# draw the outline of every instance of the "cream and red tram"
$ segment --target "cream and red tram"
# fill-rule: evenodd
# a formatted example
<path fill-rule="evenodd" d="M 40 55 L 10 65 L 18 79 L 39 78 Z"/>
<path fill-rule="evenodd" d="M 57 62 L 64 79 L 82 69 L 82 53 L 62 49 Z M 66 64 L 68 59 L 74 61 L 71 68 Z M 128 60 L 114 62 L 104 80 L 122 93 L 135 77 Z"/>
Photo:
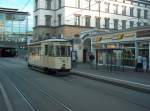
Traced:
<path fill-rule="evenodd" d="M 65 72 L 69 72 L 71 69 L 71 57 L 70 50 L 71 44 L 70 42 L 63 39 L 48 39 L 50 40 L 46 40 L 29 44 L 28 47 L 28 66 L 30 67 L 34 67 L 41 68 L 47 71 L 52 71 L 61 72 L 61 71 Z"/>

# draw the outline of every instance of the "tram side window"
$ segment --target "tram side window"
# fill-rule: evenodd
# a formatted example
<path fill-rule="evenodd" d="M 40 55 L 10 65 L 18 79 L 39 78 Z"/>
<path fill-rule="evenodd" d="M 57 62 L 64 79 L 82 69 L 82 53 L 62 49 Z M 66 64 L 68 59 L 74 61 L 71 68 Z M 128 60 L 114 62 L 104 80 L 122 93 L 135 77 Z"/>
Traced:
<path fill-rule="evenodd" d="M 67 48 L 68 53 L 67 51 L 69 57 L 70 55 L 71 57 L 71 52 L 70 47 L 69 45 Z"/>
<path fill-rule="evenodd" d="M 45 45 L 45 55 L 48 55 L 48 45 Z"/>
<path fill-rule="evenodd" d="M 66 47 L 67 46 L 61 46 L 61 56 L 68 56 L 65 54 L 67 54 L 66 50 L 67 52 Z"/>
<path fill-rule="evenodd" d="M 49 54 L 47 55 L 51 56 L 54 56 L 54 47 L 53 46 L 49 46 Z"/>
<path fill-rule="evenodd" d="M 56 56 L 61 56 L 60 51 L 60 46 L 56 46 Z"/>

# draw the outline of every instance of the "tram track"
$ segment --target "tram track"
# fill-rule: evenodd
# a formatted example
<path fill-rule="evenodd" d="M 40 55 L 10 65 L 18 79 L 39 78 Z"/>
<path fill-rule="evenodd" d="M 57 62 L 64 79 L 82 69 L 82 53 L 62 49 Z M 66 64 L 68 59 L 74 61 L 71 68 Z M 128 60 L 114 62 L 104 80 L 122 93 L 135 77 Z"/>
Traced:
<path fill-rule="evenodd" d="M 30 107 L 31 111 L 39 111 L 39 109 L 33 105 L 30 99 L 26 96 L 25 95 L 15 84 L 10 78 L 8 75 L 5 75 L 5 77 L 7 80 L 18 93 L 29 107 Z M 1 64 L 1 66 L 5 67 L 4 66 L 4 65 Z M 1 69 L 2 69 L 2 68 L 1 67 Z M 4 69 L 3 68 L 3 70 L 4 70 Z M 5 71 L 6 71 L 6 70 L 5 69 Z M 9 111 L 9 110 L 8 109 L 8 111 Z M 10 109 L 10 111 L 11 111 L 11 110 Z M 13 110 L 12 109 L 12 111 L 13 111 Z"/>
<path fill-rule="evenodd" d="M 99 83 L 95 85 L 95 80 L 93 85 L 93 80 L 88 80 L 88 83 L 85 79 L 74 75 L 57 77 L 58 76 L 49 76 L 48 74 L 44 74 L 40 72 L 32 70 L 29 70 L 27 66 L 22 64 L 23 66 L 20 66 L 21 64 L 13 65 L 13 61 L 12 63 L 7 65 L 8 64 L 4 63 L 5 66 L 3 66 L 5 70 L 9 70 L 10 72 L 11 73 L 7 75 L 14 81 L 14 77 L 15 78 L 22 82 L 19 83 L 22 84 L 26 84 L 25 87 L 18 87 L 18 85 L 19 82 L 15 82 L 15 83 L 19 89 L 25 93 L 25 96 L 30 97 L 26 91 L 23 89 L 27 86 L 37 85 L 36 86 L 36 88 L 34 86 L 32 90 L 34 91 L 35 90 L 35 94 L 37 91 L 37 87 L 39 91 L 40 90 L 39 87 L 43 89 L 39 92 L 43 94 L 43 91 L 45 91 L 45 98 L 46 97 L 51 96 L 57 99 L 65 105 L 66 107 L 71 108 L 74 110 L 81 110 L 85 109 L 91 111 L 91 109 L 94 110 L 93 108 L 95 108 L 95 104 L 93 104 L 87 101 L 88 100 L 94 101 L 97 99 L 96 98 L 100 97 L 102 98 L 106 96 L 112 97 L 120 101 L 124 101 L 123 105 L 123 107 L 126 102 L 135 106 L 139 106 L 143 108 L 144 109 L 149 109 L 149 105 L 145 104 L 145 102 L 137 102 L 143 98 L 136 99 L 136 95 L 135 97 L 128 96 L 126 95 L 130 94 L 134 92 L 132 91 L 128 93 L 128 91 L 123 92 L 125 90 L 121 88 L 118 88 L 120 89 L 115 88 L 116 90 L 115 91 L 106 85 L 106 87 L 99 87 Z M 88 98 L 86 101 L 91 104 L 92 108 L 86 108 L 86 105 L 82 107 L 81 102 L 82 104 L 82 99 L 79 98 L 85 97 L 84 94 L 81 93 L 85 91 L 87 93 L 86 98 Z M 65 109 L 65 111 L 68 111 L 68 110 L 62 107 L 60 110 L 56 110 L 57 111 L 64 111 L 63 109 Z M 93 94 L 94 91 L 94 95 L 91 96 L 93 97 L 88 97 L 88 94 Z M 34 100 L 32 101 L 31 101 L 33 105 L 37 105 L 38 104 L 34 104 Z M 46 100 L 44 99 L 40 100 L 43 102 Z M 54 101 L 51 97 L 50 101 Z M 57 102 L 58 105 L 61 106 L 62 105 Z M 38 94 L 39 98 L 41 95 L 42 94 Z M 101 97 L 100 94 L 105 95 Z M 95 95 L 99 95 L 97 97 L 93 96 Z M 77 102 L 73 102 L 70 100 L 73 100 Z M 118 91 L 121 89 L 123 90 L 123 91 Z M 80 97 L 75 95 L 81 95 Z M 99 105 L 97 109 L 101 109 L 99 107 Z M 41 108 L 42 105 L 38 106 Z M 43 111 L 48 111 L 46 110 L 40 110 Z M 75 88 L 77 92 L 74 91 Z M 95 97 L 95 99 L 93 99 L 91 98 Z M 25 86 L 23 85 L 19 85 L 20 86 Z M 100 101 L 98 100 L 98 102 L 102 102 Z M 134 93 L 136 93 L 135 90 Z M 46 96 L 47 93 L 48 96 Z M 46 105 L 42 106 L 45 107 L 45 106 Z M 77 108 L 78 106 L 79 108 L 79 109 Z M 55 110 L 51 110 L 54 111 L 56 111 Z M 50 85 L 47 84 L 52 84 Z M 67 95 L 70 94 L 69 96 Z M 43 95 L 42 98 L 44 97 Z"/>
<path fill-rule="evenodd" d="M 50 95 L 54 95 L 53 94 L 49 94 L 46 90 L 40 87 L 40 85 L 34 83 L 37 83 L 34 81 L 30 81 L 24 78 L 26 77 L 22 76 L 24 75 L 20 73 L 23 73 L 20 71 L 16 71 L 19 73 L 13 72 L 18 78 L 19 78 L 25 82 L 29 85 L 31 85 L 35 87 L 37 89 L 44 95 L 45 95 L 51 103 L 52 99 L 55 103 L 56 105 L 56 103 L 62 107 L 64 107 L 62 108 L 66 111 L 71 111 L 73 110 L 66 105 L 59 99 L 56 97 Z M 30 101 L 31 100 L 27 98 L 29 97 L 25 96 L 25 94 L 20 90 L 22 89 L 17 88 L 13 82 L 15 89 L 16 87 L 16 91 L 17 89 L 24 98 L 25 98 L 29 105 L 30 104 L 31 105 L 33 110 L 31 111 L 40 111 L 39 108 L 35 107 L 35 105 L 32 105 L 34 104 Z M 8 68 L 7 66 L 3 65 L 3 67 L 7 67 Z M 20 74 L 22 75 L 19 75 Z"/>

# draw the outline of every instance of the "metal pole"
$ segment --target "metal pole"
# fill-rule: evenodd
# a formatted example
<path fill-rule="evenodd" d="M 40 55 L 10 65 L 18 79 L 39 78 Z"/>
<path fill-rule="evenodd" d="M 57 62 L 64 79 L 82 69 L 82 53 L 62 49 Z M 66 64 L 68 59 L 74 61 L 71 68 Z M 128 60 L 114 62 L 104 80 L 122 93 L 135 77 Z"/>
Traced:
<path fill-rule="evenodd" d="M 98 67 L 98 49 L 96 49 L 96 70 Z"/>

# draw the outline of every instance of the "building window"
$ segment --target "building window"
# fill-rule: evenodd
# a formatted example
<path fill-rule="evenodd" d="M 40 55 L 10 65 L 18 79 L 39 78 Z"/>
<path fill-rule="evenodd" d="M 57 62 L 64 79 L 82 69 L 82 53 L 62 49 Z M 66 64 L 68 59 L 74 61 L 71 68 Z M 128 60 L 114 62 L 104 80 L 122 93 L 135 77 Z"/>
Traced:
<path fill-rule="evenodd" d="M 87 4 L 86 9 L 90 10 L 91 6 L 91 0 L 85 0 L 86 2 L 86 6 Z"/>
<path fill-rule="evenodd" d="M 39 25 L 38 24 L 38 16 L 35 16 L 35 26 Z"/>
<path fill-rule="evenodd" d="M 141 26 L 141 22 L 137 22 L 137 26 Z"/>
<path fill-rule="evenodd" d="M 148 10 L 144 10 L 144 19 L 147 19 L 148 17 Z"/>
<path fill-rule="evenodd" d="M 80 8 L 80 0 L 76 0 L 76 4 L 77 8 Z"/>
<path fill-rule="evenodd" d="M 109 18 L 105 18 L 105 28 L 108 29 L 109 29 L 109 21 L 110 19 Z"/>
<path fill-rule="evenodd" d="M 51 26 L 51 15 L 45 15 L 45 25 L 47 26 Z"/>
<path fill-rule="evenodd" d="M 89 1 L 89 11 L 91 8 L 91 0 L 87 0 Z"/>
<path fill-rule="evenodd" d="M 98 16 L 95 21 L 96 21 L 95 24 L 96 24 L 96 28 L 100 28 L 100 18 Z"/>
<path fill-rule="evenodd" d="M 104 4 L 105 6 L 105 12 L 108 13 L 109 13 L 109 6 L 110 4 L 105 2 Z"/>
<path fill-rule="evenodd" d="M 133 28 L 134 26 L 134 21 L 130 21 L 130 28 Z"/>
<path fill-rule="evenodd" d="M 140 18 L 141 16 L 141 9 L 137 9 L 137 17 Z"/>
<path fill-rule="evenodd" d="M 35 0 L 35 10 L 38 9 L 38 0 Z"/>
<path fill-rule="evenodd" d="M 144 22 L 144 26 L 148 26 L 148 23 Z"/>
<path fill-rule="evenodd" d="M 61 19 L 61 14 L 59 14 L 58 17 L 58 26 L 61 26 L 61 21 L 62 17 Z"/>
<path fill-rule="evenodd" d="M 134 8 L 132 7 L 130 7 L 130 16 L 133 17 L 134 15 Z"/>
<path fill-rule="evenodd" d="M 46 9 L 51 9 L 51 4 L 52 0 L 46 0 Z"/>
<path fill-rule="evenodd" d="M 80 26 L 80 16 L 75 16 L 75 26 Z"/>
<path fill-rule="evenodd" d="M 117 30 L 118 30 L 118 22 L 119 20 L 118 19 L 114 19 L 114 29 Z"/>
<path fill-rule="evenodd" d="M 90 21 L 91 17 L 89 16 L 88 15 L 85 19 L 85 26 L 90 27 Z"/>
<path fill-rule="evenodd" d="M 126 20 L 122 20 L 122 29 L 126 29 Z"/>
<path fill-rule="evenodd" d="M 118 6 L 119 5 L 115 4 L 113 5 L 114 13 L 114 14 L 118 14 Z"/>
<path fill-rule="evenodd" d="M 58 0 L 58 7 L 60 10 L 61 6 L 61 0 Z"/>
<path fill-rule="evenodd" d="M 122 6 L 122 15 L 126 15 L 126 6 Z"/>

